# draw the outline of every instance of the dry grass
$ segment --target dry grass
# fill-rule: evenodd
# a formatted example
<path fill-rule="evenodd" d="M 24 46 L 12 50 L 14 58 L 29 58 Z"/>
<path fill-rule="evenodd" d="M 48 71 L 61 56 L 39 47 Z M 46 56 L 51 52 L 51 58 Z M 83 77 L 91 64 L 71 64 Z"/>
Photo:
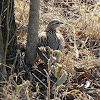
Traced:
<path fill-rule="evenodd" d="M 69 0 L 39 0 L 41 1 L 40 6 L 40 22 L 39 33 L 44 31 L 48 22 L 49 22 L 53 19 L 58 19 L 63 22 L 65 23 L 57 29 L 63 34 L 66 43 L 66 47 L 63 53 L 63 55 L 57 66 L 52 67 L 55 68 L 53 69 L 61 68 L 59 72 L 60 74 L 58 78 L 62 75 L 63 72 L 70 73 L 71 76 L 75 75 L 76 72 L 74 68 L 76 67 L 81 68 L 85 67 L 83 68 L 86 70 L 91 70 L 89 69 L 96 67 L 93 65 L 98 65 L 99 67 L 100 63 L 99 64 L 100 59 L 98 58 L 97 60 L 96 56 L 100 56 L 100 51 L 99 53 L 100 46 L 100 42 L 99 44 L 100 38 L 100 4 L 98 1 L 94 0 L 90 0 L 90 2 L 87 0 L 86 4 L 85 2 L 81 3 L 81 0 L 73 0 L 73 2 L 66 2 Z M 17 26 L 18 43 L 26 43 L 27 31 L 28 22 L 29 16 L 29 0 L 15 0 L 15 15 Z M 24 80 L 22 84 L 18 85 L 14 83 L 13 78 L 11 79 L 13 80 L 9 80 L 4 88 L 3 93 L 4 91 L 4 96 L 7 97 L 6 100 L 24 100 L 21 98 L 25 97 L 28 100 L 35 100 L 29 97 L 33 94 L 33 98 L 39 93 L 38 86 L 37 84 L 37 86 L 36 93 L 31 93 L 29 88 L 30 86 L 30 82 L 25 81 Z M 25 96 L 20 97 L 21 95 L 21 91 L 24 91 L 25 95 Z M 21 90 L 18 90 L 17 92 L 18 86 L 20 86 Z M 19 94 L 16 93 L 19 92 Z M 61 67 L 64 66 L 63 68 Z M 52 68 L 50 69 L 53 70 Z"/>

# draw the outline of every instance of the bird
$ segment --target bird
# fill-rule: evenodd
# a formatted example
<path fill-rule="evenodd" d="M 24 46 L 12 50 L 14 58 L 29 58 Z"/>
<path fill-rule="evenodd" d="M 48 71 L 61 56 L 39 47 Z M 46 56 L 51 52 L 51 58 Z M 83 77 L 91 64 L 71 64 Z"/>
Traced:
<path fill-rule="evenodd" d="M 60 50 L 62 52 L 64 49 L 65 42 L 62 34 L 60 33 L 62 32 L 57 31 L 57 29 L 56 28 L 62 24 L 64 23 L 56 19 L 55 19 L 51 21 L 50 21 L 48 25 L 47 26 L 47 27 L 44 32 L 39 33 L 38 38 L 39 36 L 38 50 L 39 57 L 42 59 L 40 60 L 42 60 L 46 63 L 47 63 L 49 58 L 50 58 L 50 51 L 48 49 L 49 46 L 52 50 Z"/>

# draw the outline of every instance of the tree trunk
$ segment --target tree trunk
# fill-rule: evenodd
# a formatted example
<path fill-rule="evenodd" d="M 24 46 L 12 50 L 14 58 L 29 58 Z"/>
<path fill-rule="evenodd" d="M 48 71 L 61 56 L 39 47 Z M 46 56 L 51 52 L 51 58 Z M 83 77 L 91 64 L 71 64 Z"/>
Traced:
<path fill-rule="evenodd" d="M 16 29 L 14 14 L 14 0 L 1 0 L 0 3 L 1 20 L 3 21 L 1 23 L 2 27 L 1 26 L 2 33 L 3 41 L 4 49 L 3 47 L 4 51 L 4 64 L 11 65 L 13 64 L 16 56 L 17 48 L 17 38 L 15 33 Z M 3 74 L 4 72 L 5 66 L 4 68 L 3 66 Z M 6 70 L 9 71 L 9 69 Z M 10 74 L 10 72 L 7 73 Z"/>
<path fill-rule="evenodd" d="M 27 67 L 30 67 L 34 65 L 34 62 L 36 58 L 37 53 L 38 39 L 38 34 L 39 20 L 39 14 L 40 0 L 31 0 L 30 3 L 30 11 L 29 20 L 28 31 L 27 42 L 25 56 L 25 65 L 26 63 Z"/>

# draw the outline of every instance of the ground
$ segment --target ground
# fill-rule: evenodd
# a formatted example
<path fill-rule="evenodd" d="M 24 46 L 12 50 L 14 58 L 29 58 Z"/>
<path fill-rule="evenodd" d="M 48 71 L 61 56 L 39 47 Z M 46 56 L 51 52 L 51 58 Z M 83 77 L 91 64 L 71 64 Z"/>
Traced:
<path fill-rule="evenodd" d="M 34 71 L 32 68 L 31 75 L 32 73 L 32 78 L 35 77 L 35 80 L 28 80 L 24 80 L 22 74 L 25 72 L 21 71 L 18 75 L 15 74 L 10 77 L 9 80 L 5 86 L 3 91 L 5 99 L 6 100 L 39 100 L 40 98 L 43 100 L 47 98 L 50 92 L 50 94 L 52 99 L 61 100 L 100 100 L 100 46 L 100 4 L 99 0 L 46 0 L 40 0 L 40 16 L 39 29 L 39 33 L 43 32 L 45 29 L 48 23 L 53 19 L 57 19 L 63 22 L 64 24 L 59 27 L 58 29 L 61 33 L 63 36 L 65 40 L 65 48 L 62 54 L 61 58 L 57 64 L 55 65 L 50 66 L 50 68 L 48 72 L 46 70 L 45 66 L 42 61 L 38 58 L 35 66 L 36 70 Z M 30 1 L 28 0 L 15 0 L 15 15 L 17 27 L 17 30 L 18 44 L 25 45 L 27 41 L 27 30 L 29 15 L 29 7 Z M 20 75 L 20 80 L 22 80 L 22 83 L 17 83 L 17 79 L 19 78 Z M 21 58 L 23 59 L 23 57 L 21 54 Z M 16 81 L 12 79 L 16 78 Z M 51 88 L 50 90 L 49 92 L 49 88 Z"/>

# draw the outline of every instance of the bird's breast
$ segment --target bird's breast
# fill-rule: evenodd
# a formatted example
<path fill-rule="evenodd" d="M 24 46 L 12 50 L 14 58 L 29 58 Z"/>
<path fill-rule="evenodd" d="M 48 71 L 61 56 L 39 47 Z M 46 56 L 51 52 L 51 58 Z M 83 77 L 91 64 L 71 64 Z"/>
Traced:
<path fill-rule="evenodd" d="M 50 48 L 54 50 L 57 50 L 58 48 L 58 40 L 56 34 L 50 34 L 48 35 L 47 36 L 47 43 Z"/>

